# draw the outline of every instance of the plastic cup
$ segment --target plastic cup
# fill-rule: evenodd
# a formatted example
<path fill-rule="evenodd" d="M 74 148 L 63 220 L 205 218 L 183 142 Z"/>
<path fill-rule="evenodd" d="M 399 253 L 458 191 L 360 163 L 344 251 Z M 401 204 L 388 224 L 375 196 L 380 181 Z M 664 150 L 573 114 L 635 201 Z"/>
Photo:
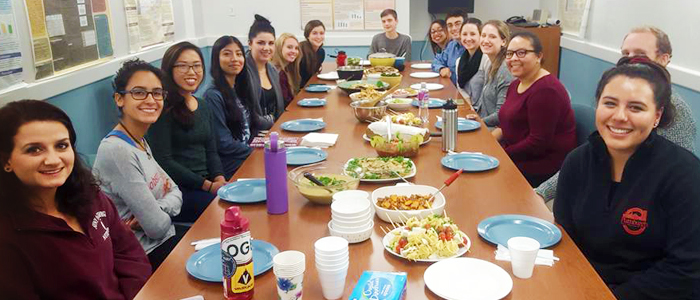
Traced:
<path fill-rule="evenodd" d="M 302 300 L 302 289 L 304 273 L 302 272 L 294 276 L 281 276 L 275 273 L 276 277 L 276 282 L 279 299 L 284 300 Z"/>
<path fill-rule="evenodd" d="M 511 258 L 512 271 L 515 276 L 519 278 L 526 279 L 531 277 L 533 272 L 535 261 L 541 244 L 537 240 L 527 237 L 514 237 L 509 239 L 507 243 Z"/>
<path fill-rule="evenodd" d="M 278 253 L 278 254 L 273 257 L 273 272 L 277 275 L 283 277 L 293 277 L 303 273 L 305 270 L 305 257 L 304 253 L 297 251 L 291 250 Z"/>
<path fill-rule="evenodd" d="M 348 241 L 342 238 L 338 237 L 331 236 L 327 236 L 319 239 L 314 243 L 314 246 L 316 255 L 334 256 L 339 254 L 348 252 Z"/>

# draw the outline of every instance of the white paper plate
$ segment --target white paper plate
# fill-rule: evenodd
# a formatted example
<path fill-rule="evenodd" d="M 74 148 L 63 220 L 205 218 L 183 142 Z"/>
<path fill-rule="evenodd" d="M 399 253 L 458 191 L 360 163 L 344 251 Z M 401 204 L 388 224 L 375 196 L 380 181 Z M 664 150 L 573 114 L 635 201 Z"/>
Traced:
<path fill-rule="evenodd" d="M 426 83 L 426 88 L 429 90 L 439 90 L 444 88 L 445 87 L 441 84 L 437 83 Z M 420 90 L 421 86 L 421 84 L 419 83 L 409 86 L 412 88 L 418 90 Z"/>
<path fill-rule="evenodd" d="M 426 144 L 431 141 L 432 136 L 429 136 L 427 140 L 425 140 L 420 144 L 421 146 Z M 370 141 L 372 140 L 366 135 L 368 134 L 363 134 L 363 139 L 369 142 Z"/>
<path fill-rule="evenodd" d="M 361 60 L 360 63 L 361 66 L 370 66 L 371 64 L 369 60 Z"/>
<path fill-rule="evenodd" d="M 414 261 L 418 262 L 437 262 L 450 259 L 459 257 L 465 254 L 469 250 L 471 245 L 471 241 L 467 235 L 467 246 L 459 248 L 456 255 L 446 258 L 426 259 L 420 259 Z M 402 229 L 402 226 L 391 231 L 385 235 L 382 241 L 385 250 L 395 256 L 406 259 L 406 258 L 395 252 L 389 249 L 389 243 L 394 232 Z M 411 261 L 413 260 L 408 260 Z M 427 285 L 427 280 L 426 283 Z"/>
<path fill-rule="evenodd" d="M 319 74 L 316 76 L 320 79 L 325 80 L 338 80 L 339 78 L 338 74 L 335 70 L 331 72 Z"/>
<path fill-rule="evenodd" d="M 493 299 L 501 299 L 507 296 L 513 288 L 513 282 L 510 276 L 504 269 L 497 265 L 487 261 L 473 258 L 459 257 L 460 258 L 445 259 L 431 265 L 424 273 L 424 280 L 425 284 L 432 292 L 441 297 L 450 300 Z"/>
<path fill-rule="evenodd" d="M 439 77 L 439 73 L 431 72 L 415 72 L 410 74 L 410 77 L 417 78 L 427 79 L 428 78 L 435 78 Z"/>
<path fill-rule="evenodd" d="M 418 69 L 431 69 L 431 64 L 429 63 L 416 63 L 411 65 L 411 68 Z"/>
<path fill-rule="evenodd" d="M 397 177 L 396 178 L 382 179 L 360 179 L 361 182 L 392 182 L 394 181 L 401 180 L 401 178 Z M 417 172 L 417 169 L 415 164 L 411 159 L 407 158 L 410 161 L 413 166 L 412 171 L 407 175 L 402 177 L 405 178 L 411 178 L 415 176 Z M 343 167 L 344 173 L 347 166 L 350 161 L 351 160 L 356 158 L 350 158 L 344 165 Z"/>

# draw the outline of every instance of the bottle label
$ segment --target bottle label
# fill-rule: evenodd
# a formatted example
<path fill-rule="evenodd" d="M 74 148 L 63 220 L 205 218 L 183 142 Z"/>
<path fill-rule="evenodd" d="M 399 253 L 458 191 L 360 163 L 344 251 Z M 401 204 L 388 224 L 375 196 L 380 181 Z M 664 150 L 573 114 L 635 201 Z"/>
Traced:
<path fill-rule="evenodd" d="M 234 293 L 242 293 L 252 290 L 254 286 L 254 273 L 252 257 L 253 257 L 250 243 L 251 237 L 250 230 L 246 232 L 224 239 L 221 244 L 223 271 L 225 282 L 225 289 L 227 288 L 226 283 L 230 281 L 230 291 Z"/>

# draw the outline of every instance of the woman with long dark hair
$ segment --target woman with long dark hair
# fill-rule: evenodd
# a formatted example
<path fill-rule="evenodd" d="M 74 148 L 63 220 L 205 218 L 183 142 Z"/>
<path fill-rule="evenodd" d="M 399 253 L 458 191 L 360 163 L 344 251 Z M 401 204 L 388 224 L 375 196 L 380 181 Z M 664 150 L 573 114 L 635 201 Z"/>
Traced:
<path fill-rule="evenodd" d="M 187 230 L 186 226 L 174 225 L 171 219 L 179 214 L 182 206 L 182 193 L 174 182 L 153 158 L 151 149 L 144 137 L 150 126 L 158 120 L 163 108 L 163 103 L 167 95 L 161 83 L 162 74 L 161 70 L 142 60 L 134 59 L 125 62 L 118 71 L 113 82 L 114 100 L 121 114 L 118 123 L 100 143 L 93 168 L 93 172 L 100 181 L 102 190 L 113 200 L 120 216 L 132 230 L 145 250 L 155 271 L 179 241 Z"/>
<path fill-rule="evenodd" d="M 231 177 L 252 151 L 249 145 L 249 141 L 256 132 L 256 119 L 260 118 L 256 105 L 248 94 L 248 79 L 245 75 L 246 69 L 245 57 L 242 43 L 234 36 L 221 36 L 214 44 L 212 48 L 211 67 L 211 74 L 214 82 L 205 92 L 204 97 L 212 111 L 211 126 L 216 135 L 218 153 L 221 160 L 226 177 Z"/>
<path fill-rule="evenodd" d="M 443 51 L 447 45 L 449 41 L 447 27 L 447 25 L 445 21 L 441 19 L 437 19 L 432 22 L 429 28 L 428 37 L 430 42 L 433 55 L 437 55 Z"/>
<path fill-rule="evenodd" d="M 193 95 L 201 83 L 205 72 L 202 54 L 198 47 L 188 42 L 180 42 L 170 47 L 164 55 L 161 66 L 164 76 L 164 87 L 168 93 L 163 114 L 151 127 L 147 136 L 155 157 L 158 162 L 179 187 L 183 194 L 183 205 L 181 213 L 172 219 L 189 223 L 195 221 L 217 194 L 218 189 L 226 183 L 220 159 L 217 153 L 216 139 L 210 124 L 210 111 L 205 101 Z"/>
<path fill-rule="evenodd" d="M 115 206 L 100 190 L 98 184 L 75 152 L 76 135 L 72 122 L 62 110 L 44 101 L 23 100 L 9 103 L 0 109 L 0 162 L 3 168 L 0 172 L 0 252 L 3 261 L 0 269 L 0 290 L 4 299 L 42 299 L 59 297 L 74 299 L 132 299 L 150 276 L 151 267 L 143 249 L 134 235 L 123 223 Z"/>
<path fill-rule="evenodd" d="M 300 47 L 302 54 L 302 59 L 300 65 L 301 82 L 299 87 L 304 87 L 308 82 L 311 77 L 317 74 L 321 71 L 322 64 L 325 58 L 325 50 L 323 49 L 323 45 L 325 38 L 325 25 L 319 20 L 311 20 L 305 25 L 304 32 L 304 36 L 306 40 L 300 43 Z"/>
<path fill-rule="evenodd" d="M 275 31 L 268 19 L 256 14 L 255 19 L 249 30 L 249 52 L 246 58 L 249 90 L 250 96 L 258 105 L 262 114 L 268 121 L 269 127 L 259 128 L 263 130 L 269 129 L 285 110 L 285 106 L 280 83 L 278 70 L 271 63 L 275 50 Z"/>
<path fill-rule="evenodd" d="M 674 109 L 670 102 L 672 96 L 670 76 L 664 67 L 644 57 L 623 57 L 616 66 L 603 74 L 595 93 L 596 100 L 595 123 L 597 131 L 588 137 L 588 141 L 574 150 L 566 157 L 560 172 L 553 211 L 555 219 L 565 230 L 618 299 L 700 299 L 700 200 L 700 160 L 692 153 L 657 134 L 658 128 L 666 128 L 674 120 Z"/>

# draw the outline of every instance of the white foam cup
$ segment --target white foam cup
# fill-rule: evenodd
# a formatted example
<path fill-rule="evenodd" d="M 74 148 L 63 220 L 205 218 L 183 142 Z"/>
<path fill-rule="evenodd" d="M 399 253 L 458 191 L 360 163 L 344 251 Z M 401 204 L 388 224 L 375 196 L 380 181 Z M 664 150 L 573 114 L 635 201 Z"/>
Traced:
<path fill-rule="evenodd" d="M 515 276 L 519 278 L 526 279 L 531 277 L 533 272 L 535 261 L 541 244 L 537 240 L 527 237 L 514 237 L 507 240 L 508 248 L 511 258 L 512 271 Z"/>

